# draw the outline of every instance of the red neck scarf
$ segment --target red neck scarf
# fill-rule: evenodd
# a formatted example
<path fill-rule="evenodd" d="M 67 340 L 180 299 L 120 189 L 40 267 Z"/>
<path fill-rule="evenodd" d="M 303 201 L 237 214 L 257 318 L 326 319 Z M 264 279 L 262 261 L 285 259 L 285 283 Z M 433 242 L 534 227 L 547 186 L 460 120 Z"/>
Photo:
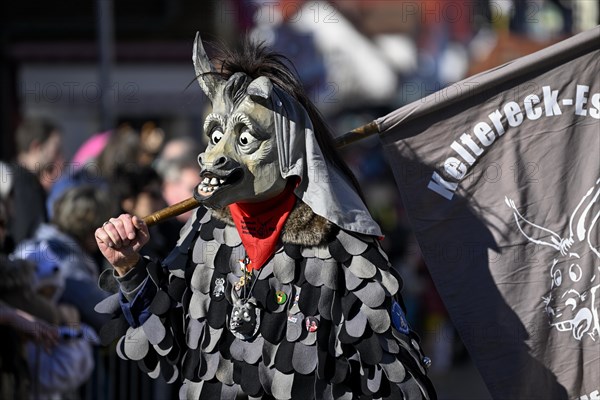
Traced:
<path fill-rule="evenodd" d="M 228 206 L 236 227 L 238 231 L 250 262 L 247 266 L 248 270 L 259 270 L 273 254 L 283 227 L 296 201 L 296 197 L 293 191 L 296 186 L 294 182 L 289 182 L 283 192 L 271 199 L 256 203 L 235 203 Z"/>

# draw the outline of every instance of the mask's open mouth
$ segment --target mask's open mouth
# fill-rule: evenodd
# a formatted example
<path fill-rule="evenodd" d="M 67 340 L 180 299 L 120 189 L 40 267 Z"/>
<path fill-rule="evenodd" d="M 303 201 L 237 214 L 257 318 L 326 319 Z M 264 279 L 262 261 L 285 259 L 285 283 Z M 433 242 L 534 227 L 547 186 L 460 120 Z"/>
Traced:
<path fill-rule="evenodd" d="M 209 198 L 217 192 L 221 191 L 238 183 L 243 177 L 243 172 L 241 168 L 237 168 L 232 171 L 225 174 L 221 174 L 217 172 L 207 171 L 201 173 L 202 180 L 197 187 L 196 192 L 199 196 L 200 200 Z"/>

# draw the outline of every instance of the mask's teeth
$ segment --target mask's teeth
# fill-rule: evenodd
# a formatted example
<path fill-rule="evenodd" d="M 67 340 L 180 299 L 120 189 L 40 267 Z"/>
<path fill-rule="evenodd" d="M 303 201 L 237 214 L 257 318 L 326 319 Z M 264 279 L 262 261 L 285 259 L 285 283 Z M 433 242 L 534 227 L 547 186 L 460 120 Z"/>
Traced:
<path fill-rule="evenodd" d="M 221 185 L 225 183 L 225 180 L 223 179 L 219 179 L 219 182 Z"/>
<path fill-rule="evenodd" d="M 218 179 L 217 178 L 213 178 L 210 180 L 210 184 L 214 186 L 214 185 L 218 185 L 219 183 Z"/>
<path fill-rule="evenodd" d="M 207 184 L 209 184 L 210 181 L 209 178 L 204 178 L 204 181 L 203 179 L 202 183 Z"/>

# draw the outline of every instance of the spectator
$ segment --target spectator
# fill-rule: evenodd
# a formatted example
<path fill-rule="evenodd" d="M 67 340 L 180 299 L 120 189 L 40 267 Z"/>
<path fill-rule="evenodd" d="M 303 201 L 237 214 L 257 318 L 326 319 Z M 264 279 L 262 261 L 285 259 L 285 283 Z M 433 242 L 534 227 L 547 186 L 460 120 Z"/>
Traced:
<path fill-rule="evenodd" d="M 0 307 L 0 399 L 26 399 L 29 393 L 31 378 L 26 360 L 24 356 L 24 345 L 26 340 L 33 340 L 48 348 L 52 347 L 56 342 L 58 335 L 56 329 L 51 326 L 58 322 L 58 315 L 55 309 L 44 299 L 35 293 L 31 288 L 34 266 L 28 262 L 20 260 L 11 261 L 4 255 L 0 254 Z"/>
<path fill-rule="evenodd" d="M 7 163 L 0 162 L 0 254 L 10 254 L 14 248 L 14 241 L 8 230 L 8 227 L 10 212 L 12 205 L 13 175 L 11 167 Z"/>
<path fill-rule="evenodd" d="M 32 236 L 39 225 L 47 220 L 45 207 L 46 191 L 42 183 L 42 177 L 44 173 L 53 168 L 62 161 L 61 144 L 61 133 L 55 125 L 48 121 L 40 119 L 26 119 L 17 129 L 16 133 L 17 151 L 17 163 L 14 167 L 14 179 L 13 183 L 14 209 L 9 223 L 9 227 L 16 243 Z M 48 189 L 52 182 L 44 179 L 44 183 Z"/>
<path fill-rule="evenodd" d="M 73 396 L 77 388 L 89 378 L 94 367 L 94 360 L 92 350 L 92 341 L 97 343 L 97 335 L 88 326 L 81 324 L 78 310 L 72 305 L 57 302 L 65 288 L 65 280 L 58 262 L 59 258 L 47 251 L 41 254 L 30 253 L 28 258 L 39 260 L 36 266 L 36 271 L 32 285 L 32 289 L 45 298 L 51 304 L 56 307 L 59 317 L 61 337 L 56 345 L 49 351 L 44 351 L 38 344 L 29 342 L 27 346 L 28 360 L 32 376 L 34 397 L 38 400 L 62 399 Z"/>
<path fill-rule="evenodd" d="M 112 215 L 111 208 L 111 203 L 106 192 L 92 186 L 80 186 L 68 190 L 58 199 L 54 206 L 54 213 L 51 224 L 42 224 L 36 232 L 34 238 L 18 245 L 14 253 L 17 258 L 29 258 L 30 254 L 46 255 L 55 259 L 65 277 L 65 288 L 61 298 L 62 302 L 74 305 L 79 311 L 82 321 L 97 330 L 101 327 L 106 318 L 94 311 L 94 305 L 107 296 L 97 286 L 97 281 L 100 269 L 92 257 L 98 251 L 94 237 L 94 230 Z M 35 262 L 41 261 L 34 257 Z"/>
<path fill-rule="evenodd" d="M 192 138 L 186 137 L 173 139 L 166 144 L 161 154 L 156 163 L 156 168 L 163 180 L 162 189 L 162 193 L 166 203 L 170 206 L 191 197 L 193 190 L 198 184 L 200 180 L 199 176 L 200 170 L 197 160 L 197 156 L 201 152 L 197 143 Z M 192 211 L 177 216 L 176 219 L 182 224 L 188 220 L 192 213 Z"/>
<path fill-rule="evenodd" d="M 155 170 L 148 166 L 132 168 L 117 171 L 111 185 L 122 211 L 142 218 L 162 208 L 166 205 L 161 193 L 161 179 Z M 152 257 L 165 258 L 175 245 L 179 235 L 181 224 L 171 220 L 154 226 L 149 229 L 152 235 L 151 241 L 143 248 L 143 254 Z"/>
<path fill-rule="evenodd" d="M 83 165 L 72 174 L 62 176 L 54 186 L 50 192 L 46 205 L 49 218 L 53 219 L 54 204 L 60 196 L 64 194 L 67 189 L 84 185 L 93 185 L 99 188 L 108 189 L 108 182 L 114 178 L 116 169 L 123 170 L 130 168 L 136 168 L 141 157 L 140 140 L 138 133 L 127 126 L 122 126 L 111 133 L 105 144 L 105 139 L 100 140 L 100 146 L 104 146 L 97 158 L 88 159 L 87 164 Z M 114 208 L 118 205 L 114 203 Z"/>

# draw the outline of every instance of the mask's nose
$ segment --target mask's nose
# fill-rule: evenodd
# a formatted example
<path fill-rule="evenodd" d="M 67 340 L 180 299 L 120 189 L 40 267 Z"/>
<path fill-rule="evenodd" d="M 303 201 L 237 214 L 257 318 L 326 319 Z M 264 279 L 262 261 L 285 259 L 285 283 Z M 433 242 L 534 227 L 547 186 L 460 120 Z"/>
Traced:
<path fill-rule="evenodd" d="M 225 170 L 230 169 L 235 167 L 237 163 L 228 157 L 223 155 L 217 157 L 212 160 L 213 161 L 209 160 L 205 153 L 201 153 L 198 157 L 198 162 L 202 169 L 206 168 L 213 169 L 220 169 Z"/>

